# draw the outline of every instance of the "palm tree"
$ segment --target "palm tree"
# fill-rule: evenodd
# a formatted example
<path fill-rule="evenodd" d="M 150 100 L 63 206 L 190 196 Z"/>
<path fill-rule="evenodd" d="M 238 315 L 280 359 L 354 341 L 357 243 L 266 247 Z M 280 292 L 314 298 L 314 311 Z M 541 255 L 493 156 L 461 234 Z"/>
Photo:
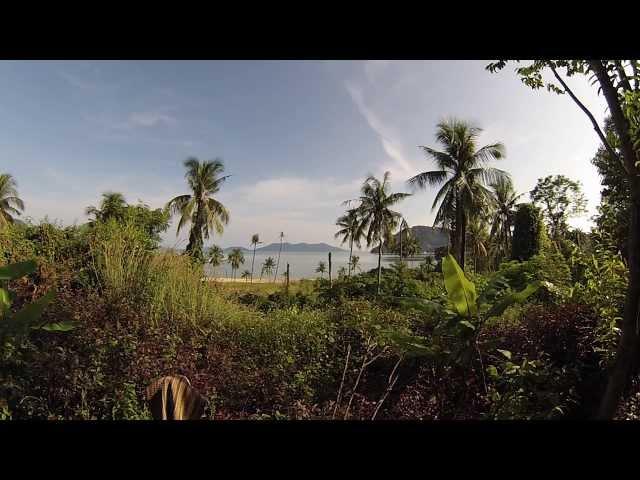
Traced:
<path fill-rule="evenodd" d="M 253 281 L 253 277 L 254 265 L 255 258 L 256 248 L 258 244 L 262 243 L 259 239 L 259 234 L 257 233 L 252 235 L 250 246 L 251 244 L 253 247 L 253 254 L 251 272 L 251 282 Z"/>
<path fill-rule="evenodd" d="M 212 245 L 209 249 L 209 262 L 213 268 L 215 273 L 215 269 L 221 265 L 224 260 L 224 254 L 222 248 L 216 245 Z"/>
<path fill-rule="evenodd" d="M 356 271 L 356 267 L 359 271 L 360 268 L 359 265 L 359 261 L 360 257 L 356 255 L 353 255 L 350 260 L 350 271 Z"/>
<path fill-rule="evenodd" d="M 127 203 L 123 194 L 118 192 L 106 192 L 102 194 L 102 198 L 99 209 L 94 206 L 90 206 L 86 208 L 85 212 L 87 216 L 93 215 L 94 219 L 89 223 L 104 222 L 112 218 L 117 221 L 121 221 L 124 219 Z"/>
<path fill-rule="evenodd" d="M 502 143 L 490 144 L 477 149 L 477 139 L 482 130 L 478 127 L 457 119 L 451 119 L 437 124 L 436 140 L 444 146 L 444 151 L 439 151 L 429 147 L 421 146 L 426 155 L 434 161 L 439 169 L 421 173 L 409 179 L 408 183 L 413 187 L 425 189 L 427 185 L 434 186 L 443 184 L 436 195 L 432 207 L 432 211 L 440 204 L 435 220 L 434 225 L 453 227 L 454 251 L 460 266 L 464 269 L 464 259 L 467 216 L 473 204 L 484 204 L 489 194 L 485 186 L 495 182 L 502 178 L 508 178 L 508 173 L 486 165 L 489 161 L 504 158 L 505 149 Z"/>
<path fill-rule="evenodd" d="M 262 266 L 260 279 L 261 279 L 263 274 L 267 274 L 269 277 L 272 273 L 276 264 L 275 265 L 275 261 L 272 257 L 268 257 L 265 261 Z"/>
<path fill-rule="evenodd" d="M 343 278 L 347 276 L 347 270 L 344 266 L 340 266 L 338 270 L 338 276 L 339 278 Z"/>
<path fill-rule="evenodd" d="M 320 261 L 315 271 L 321 274 L 321 278 L 323 278 L 323 276 L 326 271 L 326 264 L 324 261 Z"/>
<path fill-rule="evenodd" d="M 401 214 L 390 209 L 394 205 L 411 194 L 405 193 L 389 193 L 390 172 L 386 171 L 384 175 L 382 182 L 372 176 L 367 177 L 361 188 L 360 204 L 357 209 L 361 222 L 360 228 L 366 232 L 367 247 L 378 243 L 378 294 L 380 293 L 381 279 L 381 261 L 383 242 L 389 239 L 393 230 L 397 227 Z"/>
<path fill-rule="evenodd" d="M 341 245 L 349 241 L 349 264 L 348 262 L 349 269 L 348 274 L 350 277 L 351 271 L 351 261 L 354 242 L 359 249 L 361 246 L 361 240 L 364 234 L 360 228 L 357 210 L 356 208 L 347 210 L 347 213 L 338 218 L 336 222 L 337 226 L 342 227 L 339 231 L 335 233 L 334 238 L 342 237 Z"/>
<path fill-rule="evenodd" d="M 221 176 L 224 170 L 224 166 L 221 160 L 205 161 L 201 163 L 197 158 L 192 157 L 185 160 L 184 165 L 187 170 L 185 177 L 192 193 L 178 196 L 169 201 L 166 206 L 171 215 L 180 214 L 181 216 L 177 229 L 177 236 L 184 225 L 191 223 L 191 227 L 186 252 L 195 258 L 201 260 L 203 256 L 203 246 L 204 240 L 209 238 L 210 231 L 215 230 L 218 234 L 222 234 L 224 227 L 229 221 L 229 213 L 225 206 L 212 196 L 220 191 L 221 186 L 229 176 Z"/>
<path fill-rule="evenodd" d="M 493 220 L 490 235 L 494 242 L 496 258 L 504 258 L 509 255 L 512 234 L 511 228 L 515 214 L 516 203 L 523 194 L 517 194 L 514 189 L 512 182 L 509 178 L 501 178 L 490 185 L 491 189 L 491 206 L 493 210 Z"/>
<path fill-rule="evenodd" d="M 469 219 L 467 231 L 467 238 L 473 258 L 473 263 L 474 273 L 478 272 L 478 262 L 480 259 L 480 265 L 483 265 L 481 259 L 487 256 L 488 251 L 487 247 L 489 236 L 486 227 L 488 223 L 487 220 L 480 215 L 472 215 Z"/>
<path fill-rule="evenodd" d="M 401 220 L 400 225 L 400 261 L 402 261 L 403 255 L 403 234 L 404 230 L 409 228 L 407 223 L 403 216 Z M 411 234 L 410 230 L 409 232 L 409 236 Z"/>
<path fill-rule="evenodd" d="M 278 269 L 279 267 L 280 257 L 282 249 L 283 244 L 284 234 L 283 232 L 280 232 L 280 246 L 278 254 L 277 260 L 274 277 L 274 282 L 276 281 Z"/>
<path fill-rule="evenodd" d="M 241 278 L 245 279 L 245 281 L 248 281 L 251 276 L 251 272 L 248 270 L 246 270 L 241 274 Z"/>
<path fill-rule="evenodd" d="M 243 265 L 245 261 L 243 252 L 239 248 L 235 248 L 228 254 L 227 259 L 228 263 L 230 263 L 232 268 L 232 275 L 235 279 L 235 273 L 242 263 Z"/>
<path fill-rule="evenodd" d="M 17 188 L 17 183 L 11 174 L 0 174 L 0 227 L 14 223 L 14 215 L 19 216 L 24 209 L 24 203 L 18 196 Z"/>

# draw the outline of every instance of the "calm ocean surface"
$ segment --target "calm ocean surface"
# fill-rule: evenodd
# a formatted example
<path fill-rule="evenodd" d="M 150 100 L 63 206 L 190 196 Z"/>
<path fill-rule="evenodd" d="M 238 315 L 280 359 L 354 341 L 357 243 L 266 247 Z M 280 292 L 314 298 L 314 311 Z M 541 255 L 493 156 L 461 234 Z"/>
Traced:
<path fill-rule="evenodd" d="M 289 263 L 291 279 L 314 278 L 321 276 L 315 271 L 320 261 L 324 261 L 328 265 L 328 253 L 312 252 L 290 252 L 282 251 L 278 273 L 279 280 L 283 279 L 281 275 L 286 269 L 286 264 Z M 377 267 L 378 255 L 365 252 L 353 252 L 360 257 L 359 263 L 360 271 L 366 271 Z M 333 252 L 332 257 L 332 276 L 336 277 L 338 269 L 343 266 L 347 268 L 349 252 Z M 232 273 L 230 264 L 225 263 L 214 270 L 210 265 L 205 265 L 205 272 L 207 276 L 224 277 L 230 277 Z M 260 278 L 260 272 L 263 264 L 269 255 L 277 261 L 277 252 L 268 254 L 256 252 L 254 271 L 254 278 Z M 244 263 L 236 274 L 238 278 L 244 269 L 251 271 L 252 253 L 246 253 Z M 393 257 L 386 258 L 382 256 L 382 261 L 384 267 L 395 261 Z M 422 262 L 416 261 L 408 261 L 409 266 L 414 266 Z"/>

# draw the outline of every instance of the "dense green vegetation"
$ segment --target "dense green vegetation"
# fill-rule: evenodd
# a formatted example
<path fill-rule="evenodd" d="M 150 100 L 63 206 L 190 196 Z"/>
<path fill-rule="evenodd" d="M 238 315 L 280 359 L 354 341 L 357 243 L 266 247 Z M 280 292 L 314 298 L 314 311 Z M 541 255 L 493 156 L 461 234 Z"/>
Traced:
<path fill-rule="evenodd" d="M 593 162 L 603 178 L 603 196 L 593 231 L 586 233 L 569 227 L 568 219 L 585 208 L 579 181 L 551 175 L 531 186 L 531 203 L 521 203 L 508 174 L 488 164 L 505 156 L 502 143 L 477 148 L 479 128 L 455 119 L 437 125 L 437 138 L 444 150 L 422 147 L 437 168 L 407 180 L 414 187 L 441 186 L 434 203 L 436 223 L 450 230 L 452 255 L 444 249 L 412 269 L 403 259 L 416 252 L 407 223 L 394 208 L 409 194 L 390 192 L 389 175 L 365 178 L 359 195 L 337 221 L 337 238 L 350 245 L 349 269 L 328 274 L 324 261 L 317 266 L 321 278 L 290 283 L 252 283 L 255 275 L 277 278 L 281 254 L 255 266 L 255 250 L 261 236 L 253 234 L 251 268 L 239 274 L 243 282 L 227 284 L 203 281 L 205 262 L 216 268 L 228 261 L 235 277 L 246 259 L 239 248 L 226 255 L 216 244 L 205 249 L 205 241 L 229 221 L 230 211 L 214 198 L 226 178 L 222 162 L 185 161 L 190 194 L 174 198 L 161 210 L 143 204 L 129 205 L 119 192 L 105 192 L 98 207 L 88 207 L 89 223 L 77 226 L 17 221 L 24 208 L 13 177 L 0 174 L 0 419 L 148 419 L 151 415 L 142 395 L 151 381 L 166 374 L 183 374 L 209 402 L 208 418 L 297 419 L 527 419 L 638 418 L 640 403 L 637 334 L 640 210 L 638 80 L 625 79 L 615 62 L 538 61 L 517 70 L 527 86 L 544 87 L 541 72 L 549 68 L 562 84 L 548 89 L 570 94 L 557 71 L 564 67 L 569 75 L 594 73 L 612 112 Z M 184 255 L 158 248 L 173 214 L 179 214 L 179 229 L 190 224 L 189 243 Z M 378 247 L 378 268 L 362 272 L 352 246 Z M 387 268 L 380 261 L 384 244 L 400 255 L 399 261 Z M 490 66 L 497 71 L 507 64 L 502 61 Z"/>

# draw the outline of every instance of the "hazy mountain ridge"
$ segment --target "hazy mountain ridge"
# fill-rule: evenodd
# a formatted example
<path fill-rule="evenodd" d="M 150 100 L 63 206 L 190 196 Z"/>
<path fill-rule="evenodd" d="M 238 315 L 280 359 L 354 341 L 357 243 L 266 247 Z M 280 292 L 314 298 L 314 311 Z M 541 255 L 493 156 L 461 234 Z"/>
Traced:
<path fill-rule="evenodd" d="M 421 252 L 432 252 L 438 248 L 447 246 L 449 241 L 449 231 L 446 229 L 437 228 L 421 225 L 417 225 L 410 228 L 412 234 L 417 240 L 420 246 Z M 383 253 L 390 253 L 387 247 L 387 243 L 383 247 Z M 394 240 L 399 243 L 399 232 L 394 235 Z M 378 248 L 373 248 L 370 253 L 378 253 Z"/>
<path fill-rule="evenodd" d="M 303 242 L 299 243 L 290 243 L 286 242 L 282 244 L 282 252 L 346 252 L 346 250 L 323 243 L 307 243 Z M 256 253 L 265 253 L 272 252 L 277 253 L 280 249 L 280 243 L 273 243 L 256 249 Z M 228 247 L 222 250 L 226 253 L 234 248 L 238 248 L 244 252 L 252 252 L 253 250 L 245 247 Z"/>

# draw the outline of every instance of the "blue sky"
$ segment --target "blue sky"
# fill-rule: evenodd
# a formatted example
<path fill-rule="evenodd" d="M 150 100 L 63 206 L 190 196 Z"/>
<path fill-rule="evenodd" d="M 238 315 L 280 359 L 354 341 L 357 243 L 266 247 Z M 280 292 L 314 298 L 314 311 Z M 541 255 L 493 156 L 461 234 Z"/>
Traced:
<path fill-rule="evenodd" d="M 560 173 L 583 182 L 590 214 L 571 223 L 586 228 L 599 200 L 599 177 L 590 162 L 599 142 L 584 114 L 566 97 L 523 87 L 510 68 L 493 75 L 483 70 L 488 61 L 127 61 L 120 62 L 86 61 L 2 61 L 0 67 L 0 171 L 13 173 L 26 206 L 25 215 L 39 221 L 46 215 L 67 224 L 85 222 L 84 207 L 98 202 L 102 191 L 122 191 L 130 203 L 139 199 L 157 208 L 173 196 L 187 192 L 182 161 L 190 155 L 203 159 L 222 158 L 231 177 L 219 197 L 231 211 L 231 222 L 216 243 L 224 246 L 248 244 L 252 233 L 259 232 L 265 242 L 275 241 L 282 230 L 289 242 L 334 242 L 335 218 L 343 211 L 340 201 L 357 196 L 359 186 L 367 174 L 391 171 L 394 189 L 407 192 L 406 178 L 433 167 L 416 146 L 435 145 L 435 123 L 450 115 L 474 121 L 484 129 L 480 143 L 504 142 L 508 157 L 495 165 L 509 171 L 519 192 L 531 191 L 538 177 Z M 417 193 L 398 207 L 410 224 L 432 224 L 431 204 L 436 190 Z M 605 112 L 604 102 L 583 79 L 571 79 L 570 85 L 602 124 Z M 165 236 L 165 246 L 185 245 L 186 232 L 176 238 L 174 226 Z"/>

